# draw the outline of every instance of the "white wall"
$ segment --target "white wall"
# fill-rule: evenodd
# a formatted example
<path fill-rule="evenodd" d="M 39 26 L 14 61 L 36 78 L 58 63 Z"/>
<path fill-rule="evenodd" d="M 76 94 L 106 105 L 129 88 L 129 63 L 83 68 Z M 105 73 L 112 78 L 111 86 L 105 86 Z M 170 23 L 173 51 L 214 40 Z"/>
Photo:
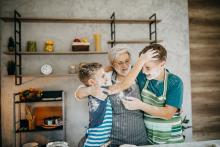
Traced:
<path fill-rule="evenodd" d="M 184 101 L 183 108 L 184 112 L 191 121 L 191 96 L 190 75 L 188 25 L 188 9 L 187 0 L 141 0 L 137 1 L 131 0 L 94 0 L 92 1 L 80 0 L 3 0 L 1 2 L 2 7 L 1 12 L 1 16 L 13 16 L 13 10 L 17 9 L 23 17 L 42 17 L 75 18 L 109 18 L 114 10 L 116 14 L 116 18 L 133 19 L 146 19 L 154 13 L 157 13 L 157 17 L 163 21 L 158 24 L 158 38 L 163 40 L 162 44 L 168 49 L 168 57 L 167 66 L 170 71 L 180 76 L 184 83 Z M 1 84 L 2 92 L 1 96 L 2 108 L 2 126 L 3 146 L 11 146 L 13 141 L 12 122 L 13 116 L 12 112 L 13 108 L 12 99 L 13 93 L 27 88 L 34 87 L 50 90 L 63 89 L 66 94 L 67 130 L 67 141 L 72 146 L 76 146 L 79 140 L 85 132 L 85 127 L 88 123 L 87 101 L 77 102 L 73 96 L 73 92 L 80 83 L 77 77 L 60 77 L 42 78 L 30 77 L 24 79 L 25 83 L 20 86 L 14 86 L 14 77 L 6 76 L 6 62 L 12 57 L 5 55 L 1 55 L 2 65 L 2 79 Z M 44 41 L 48 39 L 54 40 L 56 45 L 56 51 L 70 51 L 71 42 L 76 36 L 83 37 L 88 37 L 94 47 L 92 34 L 99 31 L 102 35 L 102 46 L 104 51 L 111 47 L 105 43 L 110 39 L 110 24 L 91 24 L 57 23 L 24 23 L 22 26 L 22 45 L 25 50 L 26 41 L 36 39 L 39 51 L 43 50 Z M 108 65 L 107 55 L 63 55 L 61 56 L 23 56 L 23 69 L 24 73 L 40 73 L 40 66 L 45 63 L 52 64 L 56 72 L 61 73 L 67 72 L 68 66 L 73 63 L 77 64 L 84 61 L 96 61 Z M 116 25 L 117 39 L 137 39 L 148 38 L 148 25 L 142 24 L 138 24 L 128 25 Z M 6 23 L 1 21 L 2 30 L 1 37 L 2 38 L 1 51 L 2 52 L 7 50 L 7 41 L 10 36 L 13 36 L 13 23 Z M 137 59 L 137 53 L 146 45 L 142 44 L 140 45 L 130 45 L 132 49 L 130 50 L 132 54 L 133 62 Z M 187 130 L 187 140 L 191 140 L 192 135 L 191 130 Z"/>

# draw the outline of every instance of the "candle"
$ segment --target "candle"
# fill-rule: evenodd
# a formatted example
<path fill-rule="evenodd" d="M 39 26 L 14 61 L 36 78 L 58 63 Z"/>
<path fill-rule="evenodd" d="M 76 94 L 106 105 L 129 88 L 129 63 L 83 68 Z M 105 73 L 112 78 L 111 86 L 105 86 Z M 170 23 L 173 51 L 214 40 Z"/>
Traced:
<path fill-rule="evenodd" d="M 101 50 L 101 35 L 99 33 L 95 33 L 93 36 L 94 38 L 95 46 L 95 50 L 98 52 L 102 51 Z"/>

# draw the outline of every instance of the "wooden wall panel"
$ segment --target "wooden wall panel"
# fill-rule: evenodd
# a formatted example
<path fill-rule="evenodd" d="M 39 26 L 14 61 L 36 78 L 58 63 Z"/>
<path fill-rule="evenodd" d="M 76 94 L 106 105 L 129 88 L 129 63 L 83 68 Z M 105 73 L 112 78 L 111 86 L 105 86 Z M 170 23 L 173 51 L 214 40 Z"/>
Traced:
<path fill-rule="evenodd" d="M 189 0 L 189 20 L 190 42 L 191 65 L 192 99 L 192 108 L 193 138 L 196 140 L 201 140 L 220 139 L 220 0 Z"/>

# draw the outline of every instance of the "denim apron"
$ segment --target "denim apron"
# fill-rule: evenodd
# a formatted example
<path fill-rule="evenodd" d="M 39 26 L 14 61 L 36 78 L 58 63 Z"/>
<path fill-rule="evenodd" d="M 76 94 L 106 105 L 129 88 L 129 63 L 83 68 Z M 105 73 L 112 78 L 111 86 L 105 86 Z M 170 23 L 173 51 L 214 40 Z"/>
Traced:
<path fill-rule="evenodd" d="M 110 137 L 110 139 L 112 142 L 110 146 L 113 147 L 120 146 L 118 145 L 125 144 L 144 145 L 148 144 L 147 140 L 146 129 L 144 125 L 143 114 L 143 112 L 138 110 L 129 110 L 125 109 L 124 105 L 122 104 L 121 99 L 125 99 L 128 95 L 129 96 L 135 97 L 140 99 L 140 93 L 138 85 L 135 82 L 131 87 L 118 94 L 113 95 L 109 97 L 112 105 L 113 122 L 112 127 L 112 133 Z M 113 72 L 111 78 L 112 85 L 116 83 L 117 72 Z"/>

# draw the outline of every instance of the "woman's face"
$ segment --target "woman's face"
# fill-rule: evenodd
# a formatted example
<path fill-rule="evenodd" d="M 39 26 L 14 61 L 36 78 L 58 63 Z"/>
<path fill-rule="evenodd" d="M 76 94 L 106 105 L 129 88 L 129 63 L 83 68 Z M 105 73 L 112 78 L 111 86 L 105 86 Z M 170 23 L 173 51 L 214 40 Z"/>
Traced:
<path fill-rule="evenodd" d="M 130 57 L 128 53 L 124 53 L 115 58 L 114 62 L 113 60 L 113 65 L 112 65 L 115 70 L 116 70 L 117 74 L 118 74 L 122 76 L 126 76 L 129 72 L 131 69 L 131 61 Z"/>
<path fill-rule="evenodd" d="M 160 76 L 161 73 L 164 69 L 165 61 L 151 61 L 147 63 L 146 62 L 142 69 L 142 71 L 145 75 L 146 73 L 146 75 L 149 80 L 156 79 Z"/>

